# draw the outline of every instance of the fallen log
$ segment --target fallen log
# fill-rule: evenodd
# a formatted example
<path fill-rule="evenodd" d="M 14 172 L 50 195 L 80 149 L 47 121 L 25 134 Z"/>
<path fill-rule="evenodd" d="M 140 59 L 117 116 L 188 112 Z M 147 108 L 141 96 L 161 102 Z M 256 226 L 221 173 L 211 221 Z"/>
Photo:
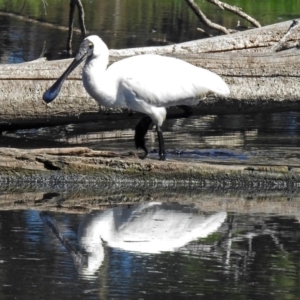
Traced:
<path fill-rule="evenodd" d="M 273 165 L 251 164 L 246 162 L 236 163 L 225 162 L 217 163 L 207 163 L 203 162 L 170 160 L 163 162 L 149 159 L 141 160 L 133 153 L 118 153 L 106 151 L 94 151 L 88 148 L 81 147 L 73 148 L 21 150 L 12 148 L 0 148 L 0 186 L 18 185 L 22 183 L 34 183 L 40 186 L 55 187 L 69 183 L 76 185 L 80 184 L 88 186 L 109 183 L 119 184 L 126 187 L 137 184 L 139 188 L 155 183 L 159 183 L 166 187 L 190 187 L 194 185 L 198 188 L 209 188 L 227 190 L 232 189 L 236 190 L 257 191 L 261 190 L 270 191 L 294 191 L 299 189 L 300 183 L 300 164 L 283 164 L 275 161 Z"/>
<path fill-rule="evenodd" d="M 300 56 L 298 51 L 270 52 L 272 46 L 278 42 L 290 26 L 291 22 L 281 23 L 228 35 L 168 46 L 130 49 L 124 50 L 111 50 L 111 62 L 117 61 L 125 56 L 147 53 L 156 53 L 178 57 L 198 66 L 210 69 L 223 77 L 230 87 L 232 95 L 225 99 L 211 96 L 201 101 L 196 111 L 201 114 L 267 112 L 299 110 L 300 88 L 299 81 L 300 71 L 295 66 L 299 65 Z M 126 118 L 128 112 L 125 108 L 111 109 L 98 106 L 96 102 L 87 95 L 81 83 L 80 69 L 74 72 L 65 83 L 57 100 L 47 106 L 42 100 L 42 96 L 45 91 L 69 64 L 71 60 L 51 61 L 38 60 L 33 62 L 11 65 L 0 65 L 0 131 L 23 128 L 30 128 L 62 124 L 85 122 L 104 118 L 111 113 L 118 113 L 117 118 Z M 289 42 L 297 42 L 300 37 L 300 33 L 296 32 L 289 38 Z"/>

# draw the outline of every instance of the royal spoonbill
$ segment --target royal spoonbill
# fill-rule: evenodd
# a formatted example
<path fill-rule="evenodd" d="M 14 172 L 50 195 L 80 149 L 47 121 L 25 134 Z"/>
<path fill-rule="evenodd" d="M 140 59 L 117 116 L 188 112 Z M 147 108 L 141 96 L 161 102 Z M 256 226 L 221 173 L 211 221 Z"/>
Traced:
<path fill-rule="evenodd" d="M 41 218 L 52 230 L 55 235 L 66 248 L 73 258 L 80 272 L 87 275 L 91 275 L 95 273 L 102 264 L 105 257 L 105 246 L 124 251 L 133 252 L 143 254 L 158 254 L 164 252 L 180 252 L 187 244 L 200 238 L 205 238 L 217 230 L 222 224 L 226 220 L 227 212 L 220 212 L 209 214 L 200 214 L 198 209 L 192 206 L 175 203 L 149 202 L 151 203 L 143 203 L 129 207 L 118 207 L 109 209 L 105 211 L 95 211 L 84 216 L 79 224 L 78 233 L 78 249 L 73 247 L 71 242 L 68 241 L 54 219 L 47 213 L 41 213 Z"/>
<path fill-rule="evenodd" d="M 54 100 L 58 95 L 65 79 L 80 63 L 86 59 L 82 74 L 83 85 L 88 93 L 101 105 L 108 107 L 122 106 L 146 115 L 136 127 L 135 140 L 137 148 L 143 148 L 146 157 L 148 152 L 143 138 L 152 122 L 156 125 L 159 145 L 159 160 L 165 160 L 166 154 L 161 126 L 167 117 L 166 107 L 177 106 L 184 110 L 183 114 L 178 117 L 185 117 L 190 115 L 189 107 L 198 103 L 201 98 L 210 93 L 214 93 L 220 96 L 225 97 L 229 95 L 230 91 L 228 86 L 220 76 L 208 70 L 194 66 L 182 60 L 158 55 L 139 55 L 118 61 L 107 68 L 109 60 L 109 51 L 105 43 L 95 34 L 84 39 L 74 60 L 61 76 L 43 95 L 43 100 L 48 103 Z"/>

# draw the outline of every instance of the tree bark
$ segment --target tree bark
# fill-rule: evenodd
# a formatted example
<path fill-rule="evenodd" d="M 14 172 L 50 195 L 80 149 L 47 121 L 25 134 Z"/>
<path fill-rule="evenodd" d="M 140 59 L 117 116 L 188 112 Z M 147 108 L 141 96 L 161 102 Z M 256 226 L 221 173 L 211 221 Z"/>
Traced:
<path fill-rule="evenodd" d="M 111 63 L 124 57 L 144 53 L 155 53 L 178 57 L 198 66 L 206 68 L 222 76 L 229 86 L 232 94 L 227 98 L 221 98 L 212 95 L 199 103 L 198 112 L 203 114 L 264 112 L 265 111 L 299 110 L 300 104 L 300 87 L 299 82 L 300 72 L 298 67 L 300 56 L 298 51 L 271 52 L 271 47 L 278 42 L 290 27 L 291 21 L 229 35 L 190 42 L 169 46 L 115 50 L 111 50 Z M 73 72 L 65 83 L 58 98 L 53 103 L 46 105 L 41 98 L 45 91 L 70 63 L 71 59 L 67 60 L 46 62 L 41 60 L 35 62 L 0 66 L 0 131 L 12 129 L 27 128 L 91 121 L 105 116 L 109 113 L 128 114 L 128 110 L 123 108 L 113 110 L 98 106 L 96 102 L 88 96 L 82 85 L 80 73 L 80 68 Z M 300 35 L 298 31 L 289 36 L 288 42 L 295 42 L 299 40 Z"/>

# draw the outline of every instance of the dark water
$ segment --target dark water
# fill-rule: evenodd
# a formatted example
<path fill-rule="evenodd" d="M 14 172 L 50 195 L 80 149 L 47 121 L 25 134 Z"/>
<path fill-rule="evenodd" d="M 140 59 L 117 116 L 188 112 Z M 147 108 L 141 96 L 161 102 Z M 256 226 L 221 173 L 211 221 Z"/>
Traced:
<path fill-rule="evenodd" d="M 163 129 L 169 158 L 182 159 L 194 158 L 204 160 L 258 163 L 270 163 L 298 165 L 299 127 L 299 113 L 288 113 L 245 115 L 194 116 L 190 118 L 165 122 Z M 203 37 L 196 29 L 200 23 L 183 0 L 148 1 L 136 0 L 113 1 L 107 0 L 98 1 L 82 0 L 85 12 L 86 27 L 90 34 L 100 34 L 111 49 L 154 45 L 181 42 Z M 66 45 L 69 10 L 69 1 L 50 1 L 46 7 L 42 0 L 12 1 L 0 0 L 0 63 L 14 63 L 32 60 L 45 55 L 50 59 L 57 59 L 65 57 L 64 52 Z M 123 116 L 119 121 L 110 116 L 95 123 L 44 128 L 4 133 L 0 138 L 0 145 L 5 147 L 35 148 L 39 147 L 86 146 L 101 150 L 126 151 L 134 150 L 133 136 L 135 127 L 138 121 L 137 117 Z M 264 25 L 296 18 L 300 7 L 300 1 L 292 0 L 288 2 L 281 0 L 250 1 L 244 0 L 227 0 L 230 4 L 239 6 L 256 18 Z M 212 20 L 232 29 L 240 19 L 229 12 L 225 13 L 217 7 L 202 0 L 201 8 Z M 147 143 L 152 157 L 156 157 L 157 142 L 155 131 L 149 131 Z M 74 50 L 82 39 L 77 29 L 74 33 Z M 78 28 L 77 16 L 75 24 Z"/>
<path fill-rule="evenodd" d="M 214 35 L 219 34 L 210 31 L 202 25 L 191 10 L 183 0 L 150 0 L 146 1 L 140 0 L 82 0 L 85 13 L 85 24 L 89 34 L 95 34 L 100 35 L 110 48 L 118 49 L 122 48 L 157 45 L 164 45 L 197 39 L 205 37 L 197 28 L 199 27 Z M 70 1 L 63 1 L 57 0 L 49 1 L 47 6 L 43 6 L 44 0 L 16 0 L 12 1 L 0 0 L 0 63 L 15 63 L 33 60 L 45 55 L 49 59 L 57 59 L 64 58 L 66 47 L 68 31 L 69 5 Z M 291 20 L 299 17 L 300 4 L 299 0 L 268 0 L 260 1 L 238 0 L 226 0 L 227 3 L 241 7 L 247 13 L 258 20 L 262 25 L 266 25 L 287 20 Z M 234 29 L 239 21 L 242 26 L 251 27 L 249 23 L 237 16 L 205 1 L 199 1 L 198 4 L 209 19 L 225 27 Z M 78 48 L 81 38 L 77 18 L 77 11 L 75 11 L 75 26 L 78 29 L 74 32 L 73 43 L 74 52 Z"/>
<path fill-rule="evenodd" d="M 1 185 L 0 222 L 0 299 L 230 299 L 298 299 L 300 291 L 299 236 L 299 199 L 297 191 L 284 191 L 278 196 L 276 191 L 270 195 L 263 191 L 237 191 L 239 201 L 228 190 L 204 194 L 197 189 L 180 192 L 174 187 L 171 192 L 164 189 L 163 197 L 151 205 L 147 202 L 83 214 L 78 207 L 72 213 L 42 212 L 35 210 L 13 210 L 17 207 L 27 207 L 23 197 L 31 198 L 36 206 L 46 201 L 52 209 L 59 210 L 63 207 L 63 196 L 58 194 L 59 203 L 52 204 L 53 195 L 64 190 L 65 186 L 58 183 L 54 194 L 45 186 L 45 190 L 35 195 L 30 183 L 21 183 L 28 186 L 25 195 L 21 196 L 9 187 Z M 285 113 L 241 115 L 194 116 L 189 119 L 166 121 L 163 128 L 169 159 L 192 159 L 204 161 L 228 163 L 279 164 L 299 166 L 300 113 Z M 100 34 L 110 48 L 120 48 L 170 44 L 204 37 L 197 29 L 199 22 L 182 0 L 150 1 L 95 1 L 83 0 L 86 16 L 86 27 L 90 34 Z M 46 11 L 41 0 L 0 1 L 0 63 L 15 63 L 33 60 L 41 56 L 56 59 L 65 57 L 67 30 L 57 25 L 67 26 L 69 1 L 49 1 Z M 82 124 L 6 132 L 0 136 L 0 146 L 28 149 L 43 147 L 87 146 L 99 150 L 125 151 L 134 150 L 133 135 L 138 118 L 134 115 L 115 120 L 110 115 L 96 123 Z M 226 2 L 242 7 L 264 25 L 297 18 L 300 8 L 300 1 L 270 0 L 262 1 L 230 0 Z M 201 7 L 212 20 L 233 29 L 240 19 L 202 1 Z M 104 204 L 113 202 L 115 198 L 131 202 L 134 196 L 130 187 L 120 187 L 116 196 L 105 191 Z M 157 141 L 155 131 L 150 131 L 147 136 L 147 145 L 151 151 L 149 159 L 156 159 Z M 152 200 L 155 192 L 139 187 L 139 197 Z M 73 49 L 77 48 L 82 38 L 77 30 L 74 34 Z M 88 201 L 96 201 L 97 197 L 86 187 Z M 175 198 L 181 202 L 188 198 L 190 204 L 180 205 L 170 203 Z M 11 210 L 4 211 L 7 207 L 7 203 L 11 203 Z M 211 204 L 204 203 L 203 198 L 211 200 Z"/>
<path fill-rule="evenodd" d="M 105 211 L 95 211 L 87 215 L 52 213 L 41 213 L 35 210 L 19 211 L 0 211 L 0 232 L 1 236 L 0 257 L 0 299 L 7 299 L 246 299 L 299 299 L 300 279 L 299 220 L 296 215 L 283 216 L 258 213 L 203 212 L 193 206 L 157 202 L 128 207 L 110 209 Z"/>
<path fill-rule="evenodd" d="M 164 123 L 163 128 L 168 159 L 193 159 L 204 161 L 229 163 L 280 164 L 295 166 L 299 166 L 300 126 L 300 112 L 286 112 L 282 113 L 243 115 L 214 115 L 202 116 L 196 115 L 186 119 L 168 120 Z M 126 115 L 117 119 L 110 115 L 98 122 L 36 129 L 7 132 L 0 136 L 0 147 L 16 147 L 27 149 L 42 147 L 55 147 L 86 146 L 96 150 L 105 150 L 121 152 L 135 151 L 134 140 L 134 129 L 139 120 L 137 116 L 131 116 Z M 155 129 L 148 131 L 146 144 L 151 152 L 149 158 L 154 159 L 158 157 L 157 153 L 158 143 Z"/>

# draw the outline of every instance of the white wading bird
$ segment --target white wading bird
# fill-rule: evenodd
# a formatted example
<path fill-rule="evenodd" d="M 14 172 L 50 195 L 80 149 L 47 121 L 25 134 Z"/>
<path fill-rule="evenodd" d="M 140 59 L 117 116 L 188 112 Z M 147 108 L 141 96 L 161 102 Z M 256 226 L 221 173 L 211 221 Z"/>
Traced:
<path fill-rule="evenodd" d="M 165 160 L 166 155 L 161 127 L 167 116 L 166 108 L 172 106 L 178 106 L 185 112 L 175 117 L 188 117 L 191 113 L 190 105 L 196 105 L 205 94 L 213 93 L 226 97 L 230 92 L 228 85 L 216 74 L 207 70 L 190 64 L 179 59 L 154 55 L 140 55 L 124 59 L 113 64 L 108 69 L 109 51 L 105 43 L 97 36 L 93 35 L 84 39 L 74 60 L 58 80 L 43 94 L 43 100 L 48 103 L 54 100 L 58 95 L 65 79 L 82 61 L 86 59 L 82 74 L 83 85 L 88 93 L 101 105 L 108 107 L 122 106 L 147 115 L 136 126 L 135 139 L 136 147 L 145 150 L 145 158 L 148 153 L 145 143 L 144 138 L 152 122 L 156 125 L 159 144 L 159 154 L 160 160 Z"/>
<path fill-rule="evenodd" d="M 100 212 L 94 212 L 86 216 L 81 222 L 78 234 L 80 247 L 86 255 L 85 265 L 81 271 L 87 274 L 93 274 L 102 265 L 105 255 L 105 249 L 104 244 L 112 248 L 144 254 L 150 253 L 155 254 L 166 252 L 180 251 L 180 248 L 199 238 L 205 238 L 217 230 L 225 220 L 227 216 L 227 212 L 220 212 L 207 215 L 199 214 L 194 211 L 179 204 L 173 203 L 164 203 L 155 202 L 136 205 L 131 208 L 115 208 Z"/>
<path fill-rule="evenodd" d="M 227 212 L 220 212 L 208 214 L 203 214 L 193 206 L 183 205 L 176 203 L 169 203 L 151 202 L 149 203 L 141 203 L 130 208 L 124 207 L 120 207 L 109 209 L 105 211 L 94 211 L 84 216 L 80 223 L 78 231 L 78 247 L 74 247 L 72 242 L 69 241 L 54 218 L 47 211 L 40 214 L 43 221 L 52 231 L 71 255 L 80 273 L 87 275 L 92 275 L 97 271 L 104 261 L 107 246 L 119 250 L 143 254 L 158 254 L 164 252 L 181 252 L 187 244 L 200 238 L 205 238 L 219 229 L 225 221 L 227 217 Z"/>

